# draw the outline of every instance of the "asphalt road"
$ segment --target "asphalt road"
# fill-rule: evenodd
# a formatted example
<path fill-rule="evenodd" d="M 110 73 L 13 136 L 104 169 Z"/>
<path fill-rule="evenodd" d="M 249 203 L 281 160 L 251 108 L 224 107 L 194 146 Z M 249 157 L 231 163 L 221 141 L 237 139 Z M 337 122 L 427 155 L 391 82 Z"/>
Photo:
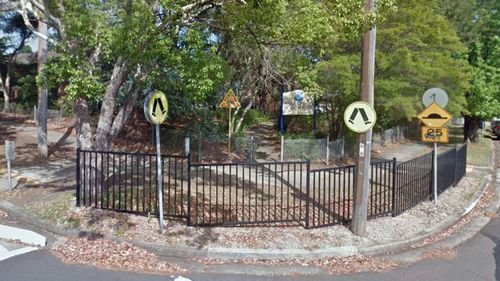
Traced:
<path fill-rule="evenodd" d="M 297 281 L 308 280 L 322 281 L 331 280 L 361 280 L 372 281 L 376 280 L 435 281 L 479 281 L 486 280 L 491 281 L 500 280 L 500 218 L 496 217 L 490 223 L 471 239 L 457 247 L 457 255 L 453 257 L 436 259 L 427 259 L 416 263 L 410 266 L 383 273 L 366 273 L 342 276 L 311 276 L 307 277 L 295 276 L 263 277 L 247 275 L 215 274 L 189 274 L 181 278 L 177 276 L 168 276 L 150 275 L 102 270 L 94 268 L 63 264 L 53 257 L 45 250 L 29 253 L 0 262 L 0 281 L 23 281 L 27 280 L 40 281 L 85 281 L 132 280 L 137 281 L 141 280 L 210 281 L 220 281 L 231 280 L 246 281 L 269 280 Z M 495 141 L 497 157 L 500 160 L 500 141 Z M 499 171 L 500 163 L 497 159 L 497 167 Z M 498 177 L 495 184 L 500 184 Z"/>

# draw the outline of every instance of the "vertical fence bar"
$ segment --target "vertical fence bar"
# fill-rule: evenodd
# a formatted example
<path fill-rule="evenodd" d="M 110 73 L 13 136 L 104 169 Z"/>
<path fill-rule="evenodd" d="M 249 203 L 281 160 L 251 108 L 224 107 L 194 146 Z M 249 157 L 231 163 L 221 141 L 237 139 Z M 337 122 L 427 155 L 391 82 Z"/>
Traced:
<path fill-rule="evenodd" d="M 392 217 L 395 217 L 396 215 L 396 192 L 397 188 L 396 184 L 397 176 L 397 162 L 396 158 L 393 158 L 392 161 L 392 185 L 391 204 L 391 213 Z"/>
<path fill-rule="evenodd" d="M 95 189 L 94 196 L 94 202 L 96 209 L 98 205 L 98 172 L 97 165 L 98 167 L 97 160 L 97 153 L 99 152 L 95 152 L 94 155 L 94 185 Z"/>
<path fill-rule="evenodd" d="M 86 168 L 87 170 L 86 163 L 86 153 L 87 152 L 83 151 L 83 189 L 82 187 L 83 191 L 82 193 L 83 197 L 83 205 L 86 206 L 87 204 L 86 195 L 86 191 L 88 183 L 86 176 L 87 175 Z"/>
<path fill-rule="evenodd" d="M 81 189 L 80 180 L 80 168 L 81 170 L 80 163 L 80 148 L 77 148 L 76 154 L 77 152 L 76 159 L 76 203 L 77 207 L 80 207 L 81 203 L 80 200 L 80 193 Z"/>
<path fill-rule="evenodd" d="M 308 160 L 306 166 L 307 170 L 306 177 L 306 203 L 305 218 L 306 216 L 305 223 L 305 227 L 308 229 L 310 227 L 309 222 L 309 216 L 310 198 L 310 172 L 311 174 L 310 165 L 310 160 Z"/>
<path fill-rule="evenodd" d="M 191 225 L 191 156 L 189 153 L 187 156 L 187 162 L 188 160 L 187 167 L 187 224 L 190 225 Z"/>
<path fill-rule="evenodd" d="M 458 176 L 457 170 L 459 166 L 457 162 L 458 162 L 458 150 L 456 145 L 455 144 L 454 150 L 455 154 L 454 169 L 454 181 L 453 186 L 457 186 L 456 185 L 458 181 L 457 180 L 457 174 Z"/>
<path fill-rule="evenodd" d="M 103 162 L 104 153 L 100 153 L 101 157 L 100 158 L 101 161 L 100 166 L 101 167 L 100 172 L 100 197 L 101 195 L 100 206 L 102 208 L 104 208 L 103 203 L 104 198 L 103 193 L 104 186 L 103 165 L 104 160 Z"/>
<path fill-rule="evenodd" d="M 220 165 L 216 165 L 215 168 L 216 168 L 215 177 L 215 224 L 217 224 L 219 220 L 219 215 L 218 211 L 219 207 L 219 193 L 218 178 L 219 172 L 218 174 L 219 166 Z"/>

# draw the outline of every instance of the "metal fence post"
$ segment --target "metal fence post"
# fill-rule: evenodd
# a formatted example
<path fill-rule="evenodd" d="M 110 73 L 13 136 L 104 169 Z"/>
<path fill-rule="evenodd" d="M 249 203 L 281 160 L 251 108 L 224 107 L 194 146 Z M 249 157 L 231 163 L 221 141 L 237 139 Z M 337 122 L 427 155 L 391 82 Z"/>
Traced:
<path fill-rule="evenodd" d="M 392 168 L 393 172 L 392 177 L 392 207 L 391 214 L 393 217 L 396 216 L 396 199 L 397 181 L 397 159 L 394 157 L 392 161 Z"/>
<path fill-rule="evenodd" d="M 345 138 L 343 135 L 342 140 L 341 151 L 342 159 L 346 158 L 345 157 Z"/>
<path fill-rule="evenodd" d="M 190 155 L 190 137 L 188 136 L 186 136 L 184 142 L 184 156 L 187 157 Z"/>
<path fill-rule="evenodd" d="M 81 187 L 80 182 L 80 159 L 80 148 L 77 148 L 76 154 L 77 152 L 76 159 L 76 203 L 77 207 L 80 207 L 81 202 L 80 199 L 80 191 Z"/>
<path fill-rule="evenodd" d="M 432 179 L 430 184 L 429 191 L 429 199 L 432 200 L 433 200 L 434 189 L 434 185 L 437 184 L 437 170 L 437 160 L 436 147 L 434 144 L 434 148 L 432 152 L 432 157 L 431 170 L 432 174 L 431 179 Z"/>
<path fill-rule="evenodd" d="M 191 225 L 191 157 L 189 153 L 187 156 L 188 159 L 187 176 L 188 185 L 187 190 L 187 200 L 188 198 L 187 207 L 187 224 L 188 226 Z"/>
<path fill-rule="evenodd" d="M 281 142 L 280 149 L 280 161 L 283 162 L 284 160 L 284 136 L 282 133 L 280 136 L 280 144 Z"/>
<path fill-rule="evenodd" d="M 310 160 L 307 160 L 307 165 L 306 163 L 307 168 L 306 181 L 306 202 L 305 221 L 305 228 L 307 229 L 310 227 L 309 222 L 309 217 L 310 199 L 310 175 L 311 171 L 310 166 Z"/>
<path fill-rule="evenodd" d="M 198 163 L 201 163 L 203 157 L 202 156 L 202 133 L 200 128 L 198 136 Z"/>
<path fill-rule="evenodd" d="M 456 186 L 457 182 L 457 175 L 458 163 L 457 165 L 458 158 L 457 145 L 455 145 L 454 149 L 455 153 L 454 170 L 454 182 L 453 186 Z"/>
<path fill-rule="evenodd" d="M 326 160 L 328 166 L 329 164 L 329 159 L 330 151 L 329 147 L 330 139 L 329 135 L 327 136 L 326 147 Z"/>

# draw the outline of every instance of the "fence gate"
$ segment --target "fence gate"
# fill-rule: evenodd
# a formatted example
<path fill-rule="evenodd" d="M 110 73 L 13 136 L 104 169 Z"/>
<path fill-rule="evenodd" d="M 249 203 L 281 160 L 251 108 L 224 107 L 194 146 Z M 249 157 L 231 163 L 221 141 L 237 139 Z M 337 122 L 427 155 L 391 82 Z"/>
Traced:
<path fill-rule="evenodd" d="M 297 224 L 305 219 L 307 198 L 306 194 L 308 185 L 307 180 L 309 166 L 308 162 L 271 162 L 267 163 L 208 164 L 193 164 L 191 174 L 191 213 L 188 223 L 192 225 L 206 226 L 211 225 L 235 225 L 288 223 Z"/>

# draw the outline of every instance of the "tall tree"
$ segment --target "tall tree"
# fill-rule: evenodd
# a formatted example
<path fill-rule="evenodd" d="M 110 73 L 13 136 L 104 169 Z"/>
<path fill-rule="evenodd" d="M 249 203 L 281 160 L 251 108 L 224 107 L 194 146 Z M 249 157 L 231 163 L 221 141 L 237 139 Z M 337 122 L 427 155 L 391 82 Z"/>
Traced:
<path fill-rule="evenodd" d="M 3 111 L 5 112 L 10 110 L 10 100 L 12 89 L 12 69 L 15 63 L 17 55 L 24 47 L 27 39 L 31 37 L 32 33 L 27 27 L 19 14 L 14 12 L 7 12 L 0 17 L 1 29 L 2 33 L 9 36 L 3 37 L 4 45 L 1 52 L 2 58 L 0 62 L 0 74 L 4 99 L 4 106 Z"/>
<path fill-rule="evenodd" d="M 47 135 L 48 91 L 45 80 L 43 76 L 44 73 L 43 68 L 47 62 L 48 48 L 47 39 L 48 35 L 47 30 L 47 24 L 41 20 L 39 20 L 37 29 L 40 35 L 41 34 L 45 36 L 38 36 L 37 64 L 37 71 L 39 74 L 40 81 L 38 88 L 38 112 L 35 114 L 38 114 L 37 123 L 38 121 L 38 157 L 43 160 L 47 160 L 48 156 L 48 139 Z"/>
<path fill-rule="evenodd" d="M 367 22 L 387 13 L 394 3 L 390 0 L 379 0 L 380 9 L 378 14 L 366 16 L 363 12 L 361 1 L 317 1 L 305 0 L 291 1 L 287 0 L 261 1 L 251 0 L 243 7 L 238 7 L 233 4 L 225 5 L 220 14 L 211 24 L 220 36 L 223 56 L 227 59 L 232 71 L 232 78 L 231 83 L 238 91 L 245 107 L 234 115 L 235 126 L 231 126 L 237 132 L 246 113 L 258 98 L 261 104 L 266 104 L 272 95 L 277 93 L 284 89 L 290 89 L 300 87 L 314 94 L 319 94 L 318 88 L 314 82 L 314 65 L 323 59 L 324 52 L 329 49 L 331 43 L 343 37 L 356 37 Z"/>
<path fill-rule="evenodd" d="M 455 25 L 462 39 L 468 47 L 467 53 L 468 61 L 473 69 L 473 75 L 470 81 L 471 85 L 470 91 L 466 94 L 467 106 L 462 113 L 465 119 L 464 132 L 464 141 L 468 140 L 477 141 L 478 137 L 477 131 L 481 120 L 486 120 L 496 117 L 500 117 L 500 2 L 493 0 L 463 0 L 451 1 L 449 0 L 442 3 L 441 8 L 447 16 Z"/>
<path fill-rule="evenodd" d="M 450 96 L 450 102 L 447 109 L 453 113 L 459 114 L 466 104 L 464 96 L 469 87 L 469 68 L 466 61 L 459 56 L 465 50 L 465 46 L 460 42 L 452 25 L 443 16 L 436 12 L 438 1 L 409 0 L 398 2 L 398 12 L 390 15 L 384 23 L 377 26 L 377 37 L 375 91 L 375 105 L 378 117 L 376 129 L 384 129 L 412 119 L 423 108 L 421 97 L 424 91 L 430 87 L 440 87 L 446 90 Z M 337 110 L 330 119 L 337 124 L 331 124 L 332 130 L 336 136 L 342 125 L 342 113 L 346 105 L 356 97 L 359 88 L 360 54 L 359 40 L 343 40 L 334 45 L 331 52 L 326 52 L 329 58 L 316 66 L 320 74 L 317 81 L 318 85 L 322 87 L 324 92 L 329 93 L 328 99 L 335 102 L 328 107 Z"/>
<path fill-rule="evenodd" d="M 203 40 L 203 37 L 190 36 L 192 30 L 204 30 L 198 26 L 203 20 L 199 20 L 209 12 L 223 4 L 219 1 L 208 0 L 165 2 L 159 3 L 155 1 L 105 1 L 95 0 L 83 2 L 72 0 L 50 5 L 50 1 L 45 5 L 27 0 L 47 18 L 48 22 L 57 33 L 58 37 L 55 47 L 59 55 L 47 69 L 48 83 L 65 83 L 66 101 L 74 104 L 77 119 L 76 128 L 78 145 L 82 148 L 104 150 L 109 149 L 111 143 L 116 137 L 127 120 L 143 89 L 154 86 L 162 75 L 179 77 L 182 54 L 187 44 L 193 47 L 187 56 L 193 57 L 197 54 L 196 47 L 202 52 L 213 53 L 213 50 L 195 42 L 189 42 L 185 39 Z M 92 122 L 90 116 L 99 107 L 99 116 L 96 124 Z M 175 63 L 175 67 L 165 68 L 165 61 Z M 187 84 L 195 84 L 199 81 L 191 82 Z M 189 93 L 195 96 L 201 93 Z"/>

